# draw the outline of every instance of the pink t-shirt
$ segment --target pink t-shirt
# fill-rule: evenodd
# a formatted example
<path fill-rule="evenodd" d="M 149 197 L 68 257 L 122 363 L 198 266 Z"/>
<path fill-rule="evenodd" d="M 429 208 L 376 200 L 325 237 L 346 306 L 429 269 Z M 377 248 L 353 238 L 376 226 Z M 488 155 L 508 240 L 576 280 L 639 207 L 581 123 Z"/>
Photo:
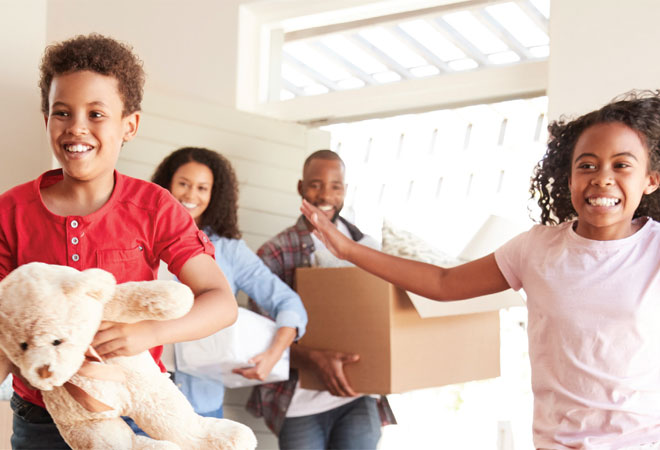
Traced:
<path fill-rule="evenodd" d="M 529 347 L 534 397 L 534 443 L 537 448 L 558 449 L 618 449 L 629 446 L 660 441 L 660 224 L 652 220 L 638 219 L 645 223 L 635 234 L 625 239 L 610 241 L 589 240 L 576 234 L 570 222 L 553 227 L 539 225 L 511 240 L 495 252 L 497 264 L 511 287 L 516 290 L 523 288 L 527 294 Z"/>

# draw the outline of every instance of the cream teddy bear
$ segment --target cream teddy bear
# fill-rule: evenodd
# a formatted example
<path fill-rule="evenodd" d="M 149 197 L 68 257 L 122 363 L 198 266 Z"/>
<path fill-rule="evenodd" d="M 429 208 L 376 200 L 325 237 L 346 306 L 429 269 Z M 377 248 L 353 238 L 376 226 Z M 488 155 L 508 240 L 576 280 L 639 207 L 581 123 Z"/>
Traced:
<path fill-rule="evenodd" d="M 7 376 L 11 362 L 19 368 L 22 376 L 31 384 L 42 391 L 45 404 L 64 439 L 74 449 L 255 449 L 256 439 L 250 428 L 230 420 L 199 417 L 166 374 L 162 374 L 148 352 L 128 357 L 114 357 L 101 362 L 90 345 L 102 320 L 130 323 L 145 320 L 169 320 L 185 315 L 192 306 L 193 294 L 187 286 L 173 281 L 149 281 L 118 284 L 110 273 L 99 269 L 78 270 L 64 266 L 31 263 L 18 267 L 0 282 L 0 382 Z M 136 435 L 119 416 L 129 416 L 154 439 Z"/>

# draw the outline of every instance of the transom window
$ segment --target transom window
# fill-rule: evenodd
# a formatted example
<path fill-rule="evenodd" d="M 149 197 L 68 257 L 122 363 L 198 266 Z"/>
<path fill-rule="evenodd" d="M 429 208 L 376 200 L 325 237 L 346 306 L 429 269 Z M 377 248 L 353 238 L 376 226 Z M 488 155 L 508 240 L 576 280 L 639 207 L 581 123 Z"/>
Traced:
<path fill-rule="evenodd" d="M 281 56 L 281 73 L 280 84 L 271 84 L 271 89 L 279 89 L 279 95 L 269 97 L 282 100 L 422 78 L 435 77 L 453 73 L 477 70 L 482 68 L 517 64 L 548 59 L 549 51 L 548 23 L 549 15 L 549 0 L 516 0 L 512 1 L 471 1 L 346 23 L 294 31 L 285 33 Z"/>

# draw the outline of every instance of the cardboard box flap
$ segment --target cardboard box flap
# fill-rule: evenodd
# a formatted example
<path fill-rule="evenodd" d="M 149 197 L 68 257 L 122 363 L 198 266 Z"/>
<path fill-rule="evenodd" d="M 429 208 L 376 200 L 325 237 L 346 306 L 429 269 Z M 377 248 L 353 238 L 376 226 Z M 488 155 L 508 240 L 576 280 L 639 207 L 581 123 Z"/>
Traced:
<path fill-rule="evenodd" d="M 406 291 L 407 294 L 421 318 L 440 317 L 456 315 L 461 315 L 492 311 L 515 306 L 526 306 L 522 296 L 517 292 L 509 289 L 505 291 L 497 293 L 465 300 L 453 301 L 437 301 Z"/>

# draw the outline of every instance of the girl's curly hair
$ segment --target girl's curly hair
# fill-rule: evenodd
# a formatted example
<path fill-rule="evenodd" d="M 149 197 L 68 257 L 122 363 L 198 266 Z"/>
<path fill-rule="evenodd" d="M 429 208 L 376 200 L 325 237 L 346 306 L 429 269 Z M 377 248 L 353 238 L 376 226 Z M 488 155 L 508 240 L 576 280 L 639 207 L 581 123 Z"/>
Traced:
<path fill-rule="evenodd" d="M 532 199 L 536 199 L 541 211 L 540 223 L 547 225 L 555 225 L 576 218 L 577 214 L 571 202 L 569 183 L 574 148 L 581 134 L 588 128 L 596 124 L 618 122 L 624 124 L 637 132 L 649 152 L 649 171 L 660 171 L 660 91 L 632 91 L 615 99 L 600 109 L 571 120 L 562 117 L 548 126 L 549 134 L 548 148 L 543 158 L 536 166 L 531 180 L 530 193 Z M 648 216 L 660 221 L 660 189 L 651 194 L 643 196 L 633 217 Z"/>
<path fill-rule="evenodd" d="M 238 206 L 238 185 L 235 173 L 230 163 L 226 158 L 214 151 L 205 148 L 185 147 L 174 151 L 163 160 L 156 169 L 152 177 L 151 181 L 166 189 L 171 190 L 171 181 L 176 171 L 182 166 L 190 162 L 197 162 L 206 166 L 210 169 L 213 175 L 213 183 L 210 200 L 207 208 L 203 213 L 200 219 L 199 228 L 204 229 L 209 228 L 219 236 L 234 239 L 239 239 L 241 234 L 238 228 L 237 210 Z"/>
<path fill-rule="evenodd" d="M 118 83 L 118 91 L 123 103 L 123 116 L 140 111 L 145 77 L 142 61 L 133 52 L 131 47 L 108 37 L 95 33 L 87 35 L 81 35 L 46 47 L 40 66 L 41 77 L 39 83 L 41 94 L 41 106 L 43 114 L 49 114 L 49 93 L 53 78 L 68 73 L 86 70 L 115 78 Z"/>

